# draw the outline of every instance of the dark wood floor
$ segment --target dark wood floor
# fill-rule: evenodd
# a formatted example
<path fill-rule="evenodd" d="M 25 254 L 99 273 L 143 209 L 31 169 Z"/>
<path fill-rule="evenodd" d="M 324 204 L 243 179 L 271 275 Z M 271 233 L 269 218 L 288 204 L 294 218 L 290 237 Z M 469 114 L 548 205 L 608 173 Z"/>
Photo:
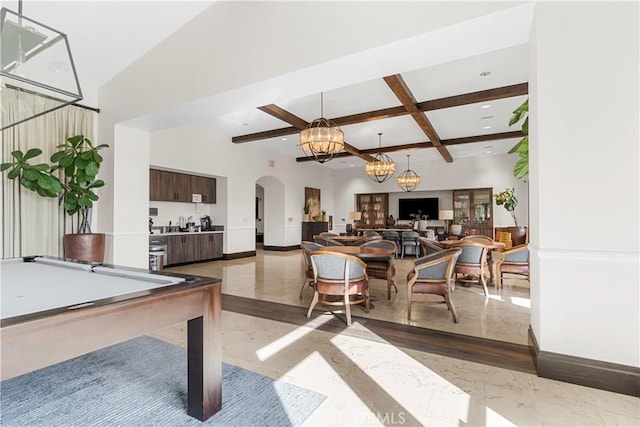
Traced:
<path fill-rule="evenodd" d="M 364 325 L 382 341 L 390 343 L 396 346 L 499 367 L 536 375 L 533 360 L 528 347 L 523 345 L 475 337 L 384 321 L 359 317 L 352 313 L 352 320 Z M 306 308 L 224 294 L 222 304 L 224 310 L 242 314 L 301 326 L 307 323 Z M 347 328 L 344 319 L 340 314 L 317 328 L 328 332 L 341 333 L 368 339 L 373 339 L 370 334 L 365 335 L 353 328 Z"/>

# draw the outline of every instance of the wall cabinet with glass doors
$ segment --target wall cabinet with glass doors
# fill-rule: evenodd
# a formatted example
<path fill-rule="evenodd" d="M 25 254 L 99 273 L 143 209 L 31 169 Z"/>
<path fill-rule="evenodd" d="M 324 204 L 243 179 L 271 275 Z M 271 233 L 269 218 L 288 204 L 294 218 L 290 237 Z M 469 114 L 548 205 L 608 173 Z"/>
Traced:
<path fill-rule="evenodd" d="M 357 210 L 363 214 L 358 224 L 358 228 L 385 228 L 386 223 L 386 219 L 388 215 L 388 193 L 374 193 L 370 194 L 357 194 Z"/>
<path fill-rule="evenodd" d="M 462 234 L 479 234 L 488 236 L 493 238 L 493 197 L 491 188 L 481 188 L 475 189 L 453 190 L 454 223 L 462 225 Z"/>

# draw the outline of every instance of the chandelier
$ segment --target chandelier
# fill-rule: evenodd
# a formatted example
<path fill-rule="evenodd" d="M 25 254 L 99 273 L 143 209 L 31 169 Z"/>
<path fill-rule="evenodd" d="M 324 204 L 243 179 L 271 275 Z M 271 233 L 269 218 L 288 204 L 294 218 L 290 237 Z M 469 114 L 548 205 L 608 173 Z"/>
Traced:
<path fill-rule="evenodd" d="M 66 34 L 24 16 L 22 12 L 22 0 L 18 0 L 18 14 L 4 7 L 0 9 L 0 37 L 1 41 L 0 54 L 0 104 L 2 112 L 0 116 L 0 129 L 5 129 L 78 101 L 83 98 Z"/>
<path fill-rule="evenodd" d="M 397 182 L 401 189 L 406 192 L 410 192 L 417 188 L 420 183 L 420 178 L 417 173 L 409 168 L 409 159 L 410 155 L 407 155 L 408 168 L 397 177 Z"/>
<path fill-rule="evenodd" d="M 299 147 L 302 149 L 306 156 L 321 163 L 331 160 L 335 154 L 343 150 L 344 146 L 344 134 L 338 126 L 330 120 L 323 117 L 323 95 L 321 92 L 321 117 L 310 123 L 300 134 L 300 142 Z"/>
<path fill-rule="evenodd" d="M 395 171 L 395 164 L 389 156 L 383 153 L 379 153 L 374 156 L 374 160 L 366 163 L 365 170 L 370 178 L 378 183 L 382 183 L 391 178 Z M 381 137 L 382 133 L 378 133 L 379 137 L 379 146 L 381 149 Z"/>

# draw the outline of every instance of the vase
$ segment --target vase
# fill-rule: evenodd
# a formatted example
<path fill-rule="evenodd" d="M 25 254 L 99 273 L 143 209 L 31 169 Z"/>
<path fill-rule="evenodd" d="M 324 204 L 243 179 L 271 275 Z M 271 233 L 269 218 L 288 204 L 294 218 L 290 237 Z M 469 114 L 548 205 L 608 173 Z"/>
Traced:
<path fill-rule="evenodd" d="M 461 234 L 462 230 L 462 225 L 460 224 L 452 224 L 450 227 L 450 234 L 453 235 L 459 236 Z"/>
<path fill-rule="evenodd" d="M 79 233 L 77 234 L 68 234 L 63 236 L 64 258 L 68 258 L 76 260 L 97 263 L 101 263 L 104 261 L 105 243 L 105 233 Z"/>

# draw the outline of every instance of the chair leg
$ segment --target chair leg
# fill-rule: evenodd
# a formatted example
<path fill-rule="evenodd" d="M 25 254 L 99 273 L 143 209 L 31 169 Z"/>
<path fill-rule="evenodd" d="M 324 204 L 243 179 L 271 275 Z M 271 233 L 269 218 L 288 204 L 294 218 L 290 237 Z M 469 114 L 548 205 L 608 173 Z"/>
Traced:
<path fill-rule="evenodd" d="M 410 320 L 411 320 L 411 313 L 412 295 L 411 288 L 408 289 L 407 306 L 407 319 Z"/>
<path fill-rule="evenodd" d="M 445 302 L 446 304 L 453 317 L 454 323 L 458 323 L 458 315 L 454 305 L 453 306 L 453 302 L 448 295 L 444 295 Z"/>
<path fill-rule="evenodd" d="M 489 295 L 487 285 L 487 281 L 484 272 L 481 271 L 479 275 L 480 281 L 482 285 L 485 296 L 487 296 Z"/>
<path fill-rule="evenodd" d="M 370 307 L 370 291 L 368 287 L 365 291 L 365 312 L 368 313 L 369 313 Z"/>
<path fill-rule="evenodd" d="M 311 313 L 316 304 L 318 303 L 319 295 L 317 291 L 314 291 L 314 295 L 310 304 L 307 314 L 307 318 L 310 318 Z"/>
<path fill-rule="evenodd" d="M 303 294 L 306 288 L 310 284 L 311 280 L 310 278 L 305 278 L 305 280 L 303 283 L 301 290 L 300 289 L 299 299 L 301 299 L 303 298 Z"/>
<path fill-rule="evenodd" d="M 345 310 L 346 314 L 346 318 L 347 326 L 350 326 L 351 324 L 351 306 L 349 302 L 349 296 L 347 293 L 344 298 Z"/>

